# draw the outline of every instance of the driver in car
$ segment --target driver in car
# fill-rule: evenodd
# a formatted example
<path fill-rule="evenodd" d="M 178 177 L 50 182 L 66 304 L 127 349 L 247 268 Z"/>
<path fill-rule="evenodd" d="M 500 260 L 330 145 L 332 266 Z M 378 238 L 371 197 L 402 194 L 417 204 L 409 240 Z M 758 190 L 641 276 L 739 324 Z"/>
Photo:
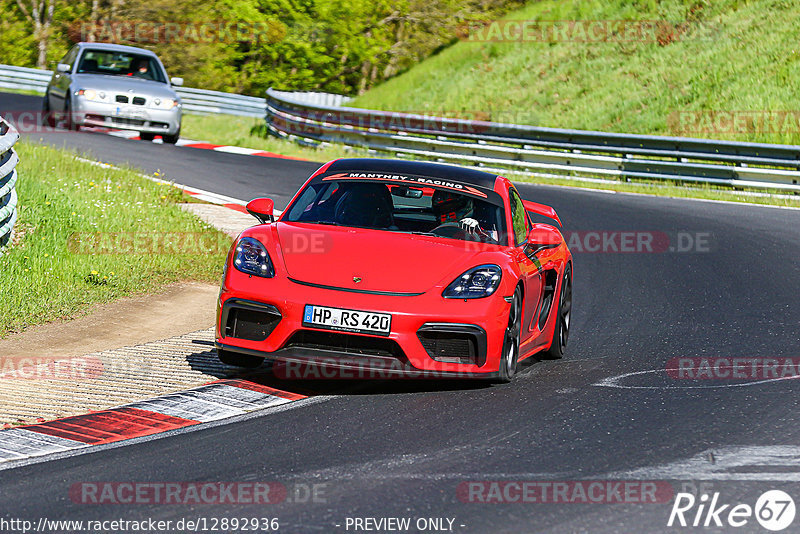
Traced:
<path fill-rule="evenodd" d="M 149 60 L 144 58 L 140 58 L 135 61 L 133 67 L 133 71 L 129 75 L 136 77 L 149 78 Z"/>
<path fill-rule="evenodd" d="M 473 218 L 474 212 L 474 201 L 470 198 L 464 195 L 444 191 L 440 190 L 436 190 L 432 197 L 432 208 L 438 220 L 439 225 L 450 224 L 457 225 L 468 235 L 474 237 L 491 237 L 481 226 L 478 220 Z"/>

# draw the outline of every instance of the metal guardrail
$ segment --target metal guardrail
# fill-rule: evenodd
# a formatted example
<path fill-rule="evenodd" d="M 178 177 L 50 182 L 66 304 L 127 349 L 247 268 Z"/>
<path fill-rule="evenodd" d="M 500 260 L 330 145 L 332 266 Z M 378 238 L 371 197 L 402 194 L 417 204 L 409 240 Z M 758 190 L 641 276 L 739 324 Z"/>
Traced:
<path fill-rule="evenodd" d="M 19 160 L 17 155 L 12 147 L 19 138 L 19 134 L 13 127 L 0 117 L 0 247 L 6 245 L 11 239 L 17 216 L 17 193 L 15 187 L 17 176 L 16 166 Z"/>
<path fill-rule="evenodd" d="M 184 110 L 216 114 L 225 114 L 263 118 L 265 110 L 266 99 L 222 92 L 197 89 L 185 87 L 174 87 L 182 101 Z M 0 65 L 0 88 L 6 88 L 28 90 L 44 93 L 52 75 L 52 71 L 4 65 Z"/>
<path fill-rule="evenodd" d="M 622 180 L 661 180 L 715 184 L 741 188 L 761 188 L 800 192 L 800 146 L 751 143 L 679 137 L 653 136 L 548 128 L 359 109 L 302 102 L 285 93 L 270 89 L 267 93 L 267 127 L 272 134 L 306 144 L 337 143 L 393 153 L 402 156 L 419 157 L 489 168 L 509 168 L 535 175 L 601 177 Z"/>
<path fill-rule="evenodd" d="M 29 90 L 35 91 L 43 94 L 52 76 L 52 71 L 5 65 L 0 65 L 0 88 L 7 88 Z"/>
<path fill-rule="evenodd" d="M 266 100 L 261 98 L 222 92 L 182 87 L 174 87 L 182 101 L 184 110 L 204 113 L 223 114 L 254 117 L 260 118 L 264 116 Z"/>

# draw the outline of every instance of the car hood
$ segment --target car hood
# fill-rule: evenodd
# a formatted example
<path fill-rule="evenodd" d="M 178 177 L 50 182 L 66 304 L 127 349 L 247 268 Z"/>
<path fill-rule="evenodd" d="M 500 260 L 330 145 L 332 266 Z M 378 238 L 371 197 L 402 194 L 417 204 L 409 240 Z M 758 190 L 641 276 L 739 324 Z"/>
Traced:
<path fill-rule="evenodd" d="M 471 260 L 484 249 L 492 246 L 449 239 L 395 232 L 338 227 L 311 224 L 282 222 L 277 224 L 281 255 L 289 276 L 297 281 L 349 289 L 387 292 L 422 293 L 439 284 L 448 284 L 464 270 L 473 266 Z"/>
<path fill-rule="evenodd" d="M 90 74 L 78 74 L 72 76 L 72 83 L 78 88 L 99 90 L 117 93 L 126 93 L 132 90 L 134 94 L 162 98 L 176 98 L 177 96 L 174 90 L 167 84 L 130 77 Z"/>

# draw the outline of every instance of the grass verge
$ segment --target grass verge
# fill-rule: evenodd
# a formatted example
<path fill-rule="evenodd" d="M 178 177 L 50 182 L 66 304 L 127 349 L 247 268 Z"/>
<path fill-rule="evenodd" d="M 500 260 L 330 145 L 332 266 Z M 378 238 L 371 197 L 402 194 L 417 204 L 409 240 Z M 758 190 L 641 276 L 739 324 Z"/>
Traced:
<path fill-rule="evenodd" d="M 21 141 L 16 148 L 20 157 L 18 188 L 20 200 L 19 217 L 13 243 L 0 257 L 0 338 L 34 325 L 84 314 L 94 304 L 107 302 L 125 296 L 155 291 L 172 282 L 192 280 L 210 282 L 218 280 L 229 242 L 226 236 L 178 207 L 177 203 L 187 201 L 186 195 L 174 187 L 151 182 L 131 169 L 111 169 L 76 160 L 74 153 Z"/>
<path fill-rule="evenodd" d="M 800 144 L 798 97 L 790 80 L 800 64 L 800 48 L 797 44 L 797 22 L 800 6 L 795 2 L 767 0 L 720 0 L 716 1 L 678 0 L 632 2 L 621 0 L 541 0 L 509 14 L 503 18 L 530 22 L 532 30 L 524 40 L 502 42 L 504 34 L 491 33 L 475 32 L 474 36 L 488 41 L 463 40 L 356 98 L 352 106 L 374 109 L 423 112 L 552 127 L 660 135 L 674 135 L 771 143 Z M 637 28 L 636 24 L 663 20 L 665 28 L 639 34 L 617 29 L 608 21 L 628 21 L 627 28 Z M 723 113 L 712 120 L 714 112 L 737 112 L 735 124 Z M 578 30 L 592 28 L 592 38 Z"/>

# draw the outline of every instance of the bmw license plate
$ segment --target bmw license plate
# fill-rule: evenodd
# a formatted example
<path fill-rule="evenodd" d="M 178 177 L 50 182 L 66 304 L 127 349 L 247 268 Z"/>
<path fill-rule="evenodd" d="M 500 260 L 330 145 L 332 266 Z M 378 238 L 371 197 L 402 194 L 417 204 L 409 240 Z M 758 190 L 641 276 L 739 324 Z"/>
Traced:
<path fill-rule="evenodd" d="M 327 307 L 312 305 L 306 305 L 304 309 L 303 326 L 342 331 L 388 336 L 391 330 L 391 314 L 370 312 Z"/>
<path fill-rule="evenodd" d="M 114 117 L 130 119 L 138 119 L 142 120 L 146 119 L 146 115 L 144 111 L 135 108 L 125 107 L 117 107 L 114 114 L 113 113 Z"/>

